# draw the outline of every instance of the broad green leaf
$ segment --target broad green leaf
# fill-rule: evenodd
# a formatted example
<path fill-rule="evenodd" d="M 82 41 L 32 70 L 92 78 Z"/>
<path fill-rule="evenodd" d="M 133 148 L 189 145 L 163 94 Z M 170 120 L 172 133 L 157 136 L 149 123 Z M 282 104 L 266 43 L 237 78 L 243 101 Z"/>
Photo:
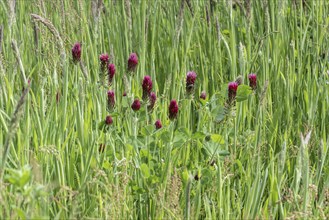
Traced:
<path fill-rule="evenodd" d="M 167 142 L 167 143 L 171 141 L 171 137 L 169 132 L 167 131 L 166 131 L 162 133 L 160 137 L 163 142 Z"/>
<path fill-rule="evenodd" d="M 192 135 L 192 139 L 203 139 L 205 136 L 206 135 L 202 132 L 198 132 L 200 131 L 196 132 Z"/>
<path fill-rule="evenodd" d="M 148 164 L 143 163 L 140 168 L 141 168 L 142 173 L 145 178 L 149 178 L 150 177 L 150 173 L 149 168 L 147 165 Z"/>
<path fill-rule="evenodd" d="M 141 134 L 147 136 L 153 135 L 152 134 L 154 130 L 154 125 L 150 125 L 143 127 L 141 130 Z"/>
<path fill-rule="evenodd" d="M 238 86 L 236 98 L 237 102 L 240 102 L 248 99 L 248 96 L 252 93 L 252 89 L 249 86 L 245 85 L 241 85 L 239 86 Z"/>
<path fill-rule="evenodd" d="M 218 155 L 221 156 L 226 156 L 230 155 L 230 152 L 226 150 L 220 150 L 219 152 L 218 150 Z"/>
<path fill-rule="evenodd" d="M 220 144 L 224 144 L 225 142 L 222 136 L 218 134 L 212 134 L 211 137 L 212 142 Z"/>
<path fill-rule="evenodd" d="M 211 173 L 210 169 L 206 168 L 202 170 L 201 173 L 201 182 L 204 186 L 205 185 L 211 182 L 212 180 L 212 173 Z"/>

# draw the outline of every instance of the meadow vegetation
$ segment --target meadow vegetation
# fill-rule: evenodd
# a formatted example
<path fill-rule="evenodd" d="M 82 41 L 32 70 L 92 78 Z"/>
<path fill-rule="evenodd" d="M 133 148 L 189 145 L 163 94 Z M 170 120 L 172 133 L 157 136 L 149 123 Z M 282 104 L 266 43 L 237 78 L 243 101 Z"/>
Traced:
<path fill-rule="evenodd" d="M 0 4 L 0 216 L 4 219 L 251 219 L 329 219 L 329 163 L 328 159 L 329 135 L 329 37 L 329 1 L 295 0 L 181 0 L 177 1 L 151 0 L 71 0 L 2 0 Z"/>

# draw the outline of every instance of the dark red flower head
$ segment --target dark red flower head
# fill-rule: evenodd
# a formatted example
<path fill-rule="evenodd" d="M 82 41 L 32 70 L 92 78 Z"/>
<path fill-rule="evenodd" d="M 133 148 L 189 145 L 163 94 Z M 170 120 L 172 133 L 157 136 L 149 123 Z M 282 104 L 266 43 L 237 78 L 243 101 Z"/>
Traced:
<path fill-rule="evenodd" d="M 143 90 L 148 91 L 146 92 L 150 93 L 152 89 L 152 82 L 151 77 L 147 75 L 147 76 L 144 77 L 142 84 Z"/>
<path fill-rule="evenodd" d="M 169 119 L 172 120 L 176 118 L 177 118 L 177 116 L 179 108 L 176 100 L 172 99 L 174 100 L 171 100 L 169 107 Z"/>
<path fill-rule="evenodd" d="M 136 53 L 131 53 L 128 60 L 128 71 L 134 71 L 136 68 L 138 64 L 138 58 Z"/>
<path fill-rule="evenodd" d="M 238 86 L 238 83 L 236 82 L 230 82 L 228 85 L 228 94 L 229 100 L 230 102 L 234 100 L 235 99 Z"/>
<path fill-rule="evenodd" d="M 143 93 L 143 100 L 147 100 L 147 99 L 149 96 L 152 89 L 152 82 L 151 77 L 147 75 L 148 76 L 145 76 L 142 83 Z"/>
<path fill-rule="evenodd" d="M 194 91 L 194 87 L 195 81 L 197 76 L 195 72 L 191 71 L 187 73 L 186 78 L 186 90 L 187 94 L 192 94 Z"/>
<path fill-rule="evenodd" d="M 141 105 L 140 101 L 138 100 L 140 99 L 135 99 L 131 106 L 131 107 L 134 111 L 138 111 L 140 109 Z"/>
<path fill-rule="evenodd" d="M 105 71 L 108 63 L 109 61 L 109 55 L 106 53 L 102 54 L 101 54 L 99 58 L 100 59 L 101 69 L 103 71 Z"/>
<path fill-rule="evenodd" d="M 257 85 L 257 78 L 256 74 L 252 73 L 248 75 L 249 82 L 249 86 L 254 90 L 256 89 Z"/>
<path fill-rule="evenodd" d="M 56 103 L 59 103 L 61 95 L 60 91 L 57 91 L 56 96 Z"/>
<path fill-rule="evenodd" d="M 162 124 L 160 120 L 156 120 L 155 125 L 156 129 L 158 129 L 162 128 Z"/>
<path fill-rule="evenodd" d="M 116 69 L 114 64 L 108 64 L 108 73 L 109 79 L 108 77 L 109 81 L 109 85 L 111 85 L 113 80 L 114 74 L 115 76 Z"/>
<path fill-rule="evenodd" d="M 113 110 L 115 105 L 115 95 L 114 91 L 110 90 L 109 90 L 107 94 L 108 96 L 108 110 Z"/>
<path fill-rule="evenodd" d="M 200 95 L 200 99 L 201 99 L 205 100 L 206 98 L 206 92 L 204 91 L 202 91 Z"/>
<path fill-rule="evenodd" d="M 107 125 L 111 125 L 113 122 L 113 120 L 111 116 L 109 114 L 107 117 L 106 115 L 105 124 Z"/>
<path fill-rule="evenodd" d="M 151 92 L 149 98 L 149 102 L 148 109 L 149 111 L 153 110 L 154 106 L 155 106 L 156 100 L 157 98 L 155 93 L 153 92 Z"/>
<path fill-rule="evenodd" d="M 126 95 L 127 97 L 127 94 L 125 90 L 123 93 L 124 98 Z"/>
<path fill-rule="evenodd" d="M 72 53 L 73 61 L 75 64 L 79 62 L 81 59 L 81 45 L 78 41 L 77 43 L 75 43 L 72 49 Z"/>
<path fill-rule="evenodd" d="M 186 85 L 192 85 L 190 84 L 194 85 L 195 81 L 197 76 L 195 72 L 191 71 L 187 73 L 186 78 Z"/>

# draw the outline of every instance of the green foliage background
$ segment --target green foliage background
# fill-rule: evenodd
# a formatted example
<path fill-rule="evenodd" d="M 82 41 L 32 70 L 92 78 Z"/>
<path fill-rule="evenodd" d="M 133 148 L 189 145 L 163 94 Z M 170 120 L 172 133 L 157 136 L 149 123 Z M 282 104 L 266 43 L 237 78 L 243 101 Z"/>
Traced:
<path fill-rule="evenodd" d="M 293 0 L 236 1 L 196 0 L 170 1 L 123 0 L 108 1 L 21 0 L 0 2 L 0 94 L 0 147 L 1 151 L 0 214 L 3 218 L 42 218 L 67 219 L 71 218 L 142 219 L 237 219 L 329 218 L 328 135 L 329 123 L 328 24 L 329 1 Z M 99 54 L 108 52 L 117 70 L 112 87 L 116 95 L 116 109 L 110 113 L 106 110 L 108 85 L 102 83 L 99 72 Z M 156 108 L 151 112 L 147 111 L 145 102 L 139 112 L 133 112 L 130 107 L 133 98 L 142 96 L 141 81 L 145 75 L 150 75 L 158 98 Z M 246 86 L 250 72 L 257 73 L 258 86 L 256 91 L 241 85 L 238 91 L 236 104 L 229 109 L 225 103 L 228 83 L 241 75 Z M 128 75 L 132 92 L 123 98 L 124 87 L 123 78 L 127 68 L 127 60 L 131 52 L 138 53 L 139 63 L 134 76 Z M 185 76 L 188 71 L 195 71 L 197 75 L 194 98 L 185 96 Z M 72 63 L 71 48 L 75 42 L 82 42 L 82 67 Z M 178 119 L 172 122 L 168 120 L 168 106 L 171 99 L 177 99 L 180 108 Z M 105 129 L 100 126 L 109 113 L 115 122 Z M 162 120 L 163 128 L 155 131 L 154 123 L 156 119 Z M 207 92 L 207 100 L 198 100 L 202 90 Z M 100 144 L 105 144 L 104 152 L 99 151 Z M 22 96 L 22 90 L 30 88 L 27 94 Z M 29 88 L 27 79 L 32 80 Z"/>

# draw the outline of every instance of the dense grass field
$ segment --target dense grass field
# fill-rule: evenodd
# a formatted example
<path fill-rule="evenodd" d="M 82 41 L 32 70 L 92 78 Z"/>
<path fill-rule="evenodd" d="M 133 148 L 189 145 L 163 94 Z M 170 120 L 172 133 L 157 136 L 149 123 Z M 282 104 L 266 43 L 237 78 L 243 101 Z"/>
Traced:
<path fill-rule="evenodd" d="M 329 163 L 328 159 L 329 135 L 329 1 L 295 0 L 166 0 L 89 0 L 1 0 L 0 6 L 0 219 L 247 219 L 329 219 Z"/>

